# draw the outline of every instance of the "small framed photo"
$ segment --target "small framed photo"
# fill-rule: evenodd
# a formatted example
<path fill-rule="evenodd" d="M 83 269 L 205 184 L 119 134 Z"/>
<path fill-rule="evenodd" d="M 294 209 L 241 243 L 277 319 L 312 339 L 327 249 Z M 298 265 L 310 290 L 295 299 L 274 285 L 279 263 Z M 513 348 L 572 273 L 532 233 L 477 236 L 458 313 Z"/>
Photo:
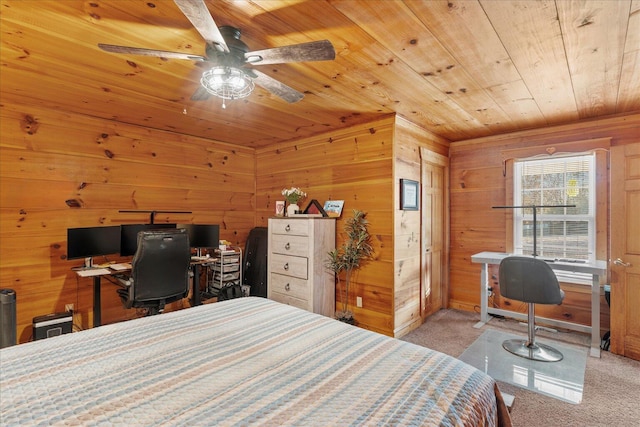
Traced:
<path fill-rule="evenodd" d="M 405 179 L 400 179 L 400 210 L 419 210 L 419 182 L 417 181 Z"/>
<path fill-rule="evenodd" d="M 344 200 L 330 200 L 325 202 L 324 206 L 324 210 L 329 217 L 338 218 L 340 217 L 344 204 Z"/>
<path fill-rule="evenodd" d="M 284 216 L 285 208 L 285 201 L 276 201 L 275 204 L 275 212 L 276 216 Z"/>

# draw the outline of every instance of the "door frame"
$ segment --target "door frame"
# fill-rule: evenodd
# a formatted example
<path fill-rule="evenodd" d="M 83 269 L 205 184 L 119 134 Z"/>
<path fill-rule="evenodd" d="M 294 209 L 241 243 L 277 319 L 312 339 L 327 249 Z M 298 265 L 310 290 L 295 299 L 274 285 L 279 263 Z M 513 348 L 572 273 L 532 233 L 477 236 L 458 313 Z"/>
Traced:
<path fill-rule="evenodd" d="M 610 251 L 611 257 L 609 265 L 610 272 L 611 300 L 611 335 L 610 352 L 640 361 L 640 338 L 629 329 L 628 318 L 632 315 L 637 315 L 637 301 L 630 301 L 634 294 L 637 298 L 638 292 L 632 293 L 628 287 L 640 284 L 640 256 L 636 253 L 632 253 L 631 247 L 637 248 L 638 241 L 628 242 L 633 233 L 628 227 L 632 218 L 627 218 L 627 193 L 640 191 L 637 184 L 639 180 L 637 171 L 632 177 L 631 167 L 627 160 L 633 158 L 637 160 L 640 156 L 640 141 L 611 148 L 611 230 Z M 613 260 L 618 259 L 629 265 L 616 264 Z M 627 184 L 627 179 L 634 179 L 634 185 Z M 635 240 L 640 238 L 634 234 Z"/>
<path fill-rule="evenodd" d="M 442 262 L 441 269 L 442 275 L 441 308 L 448 308 L 449 300 L 449 291 L 450 285 L 449 281 L 450 231 L 450 199 L 449 195 L 450 169 L 448 157 L 434 152 L 425 147 L 420 147 L 421 167 L 421 181 L 423 184 L 421 187 L 421 204 L 424 203 L 424 181 L 422 164 L 426 163 L 435 166 L 443 168 L 443 222 L 442 226 L 443 234 L 442 238 L 443 246 Z M 425 295 L 425 285 L 424 281 L 426 266 L 426 245 L 423 238 L 424 234 L 424 229 L 426 221 L 421 220 L 421 229 L 420 284 L 420 313 L 422 320 L 434 313 L 426 312 Z M 426 213 L 423 206 L 421 206 L 421 214 L 423 217 Z"/>

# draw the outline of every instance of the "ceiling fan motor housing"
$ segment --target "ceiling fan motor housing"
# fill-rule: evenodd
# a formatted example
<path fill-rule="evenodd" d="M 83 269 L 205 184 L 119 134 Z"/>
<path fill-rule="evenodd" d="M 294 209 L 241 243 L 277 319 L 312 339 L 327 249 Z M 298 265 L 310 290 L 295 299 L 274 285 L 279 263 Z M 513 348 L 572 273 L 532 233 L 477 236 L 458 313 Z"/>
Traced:
<path fill-rule="evenodd" d="M 219 65 L 240 68 L 245 64 L 245 54 L 249 51 L 248 47 L 244 42 L 240 40 L 241 35 L 241 31 L 237 28 L 229 26 L 221 26 L 219 29 L 231 53 L 220 52 L 213 46 L 207 43 L 206 50 L 206 56 L 217 65 Z"/>

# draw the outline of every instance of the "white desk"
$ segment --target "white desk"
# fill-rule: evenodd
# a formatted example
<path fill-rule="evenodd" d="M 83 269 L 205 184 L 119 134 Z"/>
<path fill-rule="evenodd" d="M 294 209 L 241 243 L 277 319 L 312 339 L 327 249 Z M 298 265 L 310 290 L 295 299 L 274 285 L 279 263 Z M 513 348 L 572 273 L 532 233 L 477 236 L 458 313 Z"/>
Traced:
<path fill-rule="evenodd" d="M 574 272 L 587 273 L 592 275 L 591 294 L 591 327 L 571 322 L 552 319 L 536 316 L 536 320 L 554 326 L 587 333 L 591 333 L 591 356 L 600 358 L 600 276 L 606 277 L 607 269 L 607 262 L 598 260 L 593 263 L 575 263 L 552 261 L 547 262 L 553 269 Z M 488 290 L 490 286 L 488 272 L 490 264 L 499 264 L 503 259 L 512 254 L 491 252 L 481 252 L 471 256 L 472 263 L 482 263 L 481 278 L 481 296 L 480 300 L 481 320 L 474 327 L 480 328 L 489 321 L 489 314 L 493 314 L 510 317 L 525 321 L 528 315 L 507 310 L 488 307 Z"/>

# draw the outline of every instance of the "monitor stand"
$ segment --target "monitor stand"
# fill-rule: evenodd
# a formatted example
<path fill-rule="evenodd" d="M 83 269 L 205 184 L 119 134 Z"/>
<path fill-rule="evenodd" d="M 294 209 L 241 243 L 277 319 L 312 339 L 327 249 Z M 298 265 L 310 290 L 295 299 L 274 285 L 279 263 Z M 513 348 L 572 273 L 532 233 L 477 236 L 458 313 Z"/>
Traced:
<path fill-rule="evenodd" d="M 84 268 L 89 269 L 93 267 L 93 262 L 92 257 L 86 257 L 84 260 Z"/>

